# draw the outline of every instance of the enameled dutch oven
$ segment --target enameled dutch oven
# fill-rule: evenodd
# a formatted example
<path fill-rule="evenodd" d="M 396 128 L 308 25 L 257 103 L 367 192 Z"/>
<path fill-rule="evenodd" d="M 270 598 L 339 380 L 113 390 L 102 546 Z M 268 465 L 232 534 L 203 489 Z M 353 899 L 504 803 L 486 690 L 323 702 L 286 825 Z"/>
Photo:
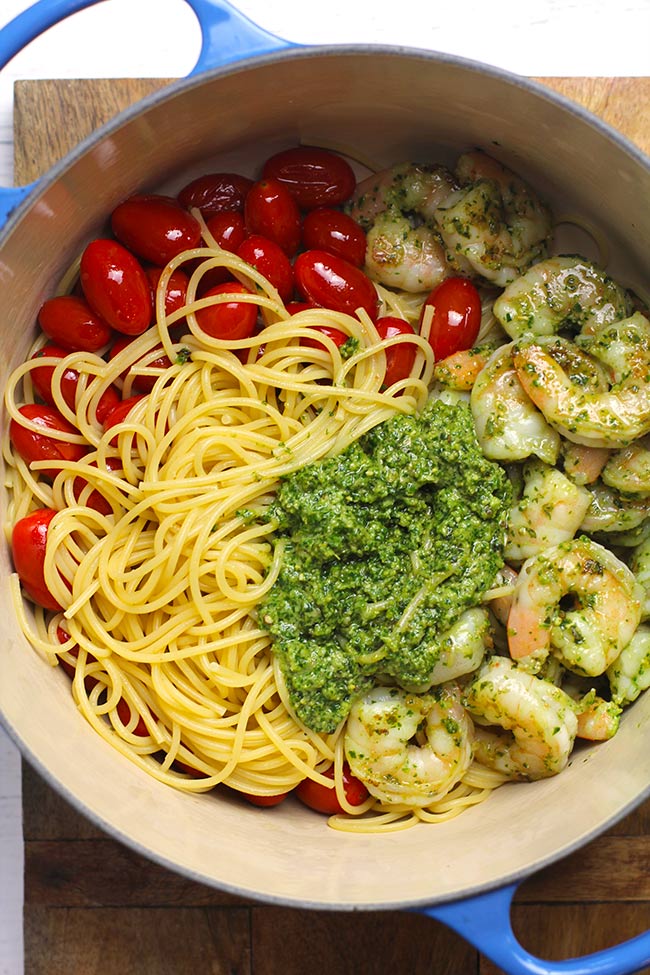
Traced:
<path fill-rule="evenodd" d="M 1 328 L 8 355 L 1 364 L 3 388 L 9 371 L 25 357 L 38 308 L 84 243 L 99 234 L 112 207 L 133 191 L 178 186 L 191 177 L 218 169 L 251 173 L 270 153 L 301 141 L 352 147 L 383 166 L 405 159 L 452 161 L 465 148 L 479 145 L 527 177 L 551 203 L 556 214 L 578 215 L 606 238 L 616 259 L 609 269 L 626 284 L 641 289 L 650 247 L 650 160 L 591 115 L 533 83 L 483 65 L 428 51 L 378 46 L 299 47 L 264 32 L 220 0 L 187 0 L 201 23 L 204 45 L 193 75 L 121 114 L 30 188 L 0 191 L 6 224 L 0 240 Z M 219 797 L 183 795 L 149 778 L 99 738 L 79 717 L 59 669 L 47 668 L 26 643 L 16 625 L 7 580 L 13 566 L 5 546 L 1 553 L 0 719 L 24 755 L 57 791 L 111 834 L 144 855 L 195 880 L 244 896 L 289 906 L 336 910 L 399 909 L 423 911 L 453 927 L 508 973 L 622 975 L 650 964 L 650 932 L 608 951 L 565 962 L 544 963 L 525 952 L 514 938 L 509 921 L 510 900 L 520 880 L 595 838 L 650 794 L 650 694 L 641 697 L 625 714 L 613 740 L 576 751 L 570 767 L 557 778 L 499 789 L 486 803 L 447 823 L 385 835 L 359 836 L 328 830 L 322 818 L 290 802 L 266 815 Z M 44 28 L 98 0 L 41 0 L 0 32 L 0 67 Z"/>

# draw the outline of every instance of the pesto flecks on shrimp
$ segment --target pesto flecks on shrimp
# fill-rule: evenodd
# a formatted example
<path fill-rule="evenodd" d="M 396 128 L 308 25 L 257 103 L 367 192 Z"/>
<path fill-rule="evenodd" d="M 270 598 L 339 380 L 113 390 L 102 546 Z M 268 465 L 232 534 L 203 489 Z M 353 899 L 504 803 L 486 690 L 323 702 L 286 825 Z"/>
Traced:
<path fill-rule="evenodd" d="M 525 391 L 519 379 L 512 356 L 513 343 L 499 347 L 492 355 L 476 378 L 470 394 L 470 404 L 478 440 L 484 455 L 490 459 L 504 461 L 524 460 L 533 455 L 550 464 L 554 464 L 558 458 L 560 446 L 560 436 L 549 424 Z"/>
<path fill-rule="evenodd" d="M 621 492 L 633 494 L 650 494 L 650 437 L 643 437 L 629 446 L 610 454 L 602 472 L 602 479 L 605 484 Z"/>
<path fill-rule="evenodd" d="M 520 275 L 533 263 L 546 255 L 552 231 L 551 213 L 525 181 L 491 157 L 480 151 L 465 153 L 458 160 L 455 172 L 462 187 L 450 194 L 435 211 L 435 221 L 448 251 L 448 260 L 455 265 L 460 273 L 472 273 L 502 288 Z"/>
<path fill-rule="evenodd" d="M 625 706 L 637 699 L 641 692 L 650 688 L 650 626 L 642 623 L 638 628 L 630 641 L 617 658 L 606 671 L 610 686 L 612 701 L 621 706 Z"/>
<path fill-rule="evenodd" d="M 538 460 L 531 460 L 524 465 L 524 495 L 512 506 L 508 520 L 505 559 L 513 563 L 519 563 L 541 552 L 546 548 L 572 539 L 580 527 L 591 503 L 591 496 L 587 490 L 574 484 L 559 470 Z"/>
<path fill-rule="evenodd" d="M 377 283 L 414 293 L 430 291 L 451 272 L 442 242 L 433 220 L 436 207 L 458 186 L 452 173 L 443 165 L 421 165 L 405 162 L 370 177 L 359 184 L 347 208 L 348 213 L 367 231 L 365 271 Z"/>
<path fill-rule="evenodd" d="M 430 675 L 431 685 L 443 684 L 471 673 L 478 668 L 491 644 L 489 615 L 484 607 L 474 607 L 461 614 L 454 624 L 440 638 L 440 654 Z"/>
<path fill-rule="evenodd" d="M 577 719 L 573 702 L 563 690 L 552 683 L 518 668 L 515 662 L 506 657 L 494 656 L 482 666 L 464 692 L 463 702 L 475 720 L 474 753 L 477 762 L 501 772 L 514 779 L 539 779 L 557 774 L 565 767 L 572 750 L 577 730 Z M 488 726 L 498 726 L 498 732 Z"/>
<path fill-rule="evenodd" d="M 494 302 L 493 313 L 510 337 L 516 339 L 525 334 L 539 335 L 553 335 L 566 328 L 587 333 L 598 327 L 626 318 L 632 311 L 631 301 L 626 291 L 594 264 L 578 256 L 554 256 L 533 265 L 521 276 L 511 282 Z"/>
<path fill-rule="evenodd" d="M 376 686 L 355 702 L 348 717 L 345 738 L 345 754 L 353 774 L 365 784 L 369 792 L 384 803 L 426 807 L 447 794 L 466 772 L 472 760 L 473 723 L 461 703 L 459 687 L 454 683 L 441 685 L 429 694 L 417 695 L 395 687 Z"/>
<path fill-rule="evenodd" d="M 607 390 L 586 389 L 582 379 L 578 381 L 564 369 L 563 364 L 577 348 L 560 336 L 540 336 L 534 341 L 520 340 L 513 349 L 513 359 L 518 378 L 526 392 L 552 427 L 569 440 L 589 446 L 611 448 L 622 448 L 650 432 L 650 321 L 637 312 L 629 318 L 603 327 L 589 337 L 588 352 L 611 371 L 613 381 Z"/>
<path fill-rule="evenodd" d="M 580 537 L 547 549 L 524 563 L 517 579 L 508 620 L 508 644 L 511 657 L 536 670 L 551 652 L 570 670 L 582 675 L 595 676 L 602 674 L 628 644 L 640 622 L 642 591 L 630 569 L 608 549 L 586 537 Z"/>

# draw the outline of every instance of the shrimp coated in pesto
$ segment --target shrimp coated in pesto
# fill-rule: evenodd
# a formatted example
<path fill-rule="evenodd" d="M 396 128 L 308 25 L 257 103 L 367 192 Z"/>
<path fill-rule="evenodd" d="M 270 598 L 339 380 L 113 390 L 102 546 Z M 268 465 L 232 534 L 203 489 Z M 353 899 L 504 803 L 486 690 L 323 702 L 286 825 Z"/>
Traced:
<path fill-rule="evenodd" d="M 457 184 L 452 173 L 443 165 L 420 165 L 410 162 L 403 162 L 360 182 L 346 210 L 367 232 L 365 271 L 375 282 L 413 293 L 430 291 L 451 272 L 440 236 L 434 224 L 434 214 L 438 205 L 456 188 Z"/>
<path fill-rule="evenodd" d="M 524 339 L 514 345 L 513 359 L 517 375 L 525 391 L 553 428 L 570 441 L 595 447 L 622 448 L 650 432 L 650 322 L 639 311 L 630 317 L 603 327 L 582 340 L 587 352 L 611 372 L 611 382 L 606 389 L 590 388 L 582 380 L 578 381 L 564 367 L 564 362 L 575 348 L 568 340 L 558 336 L 541 336 L 533 341 Z"/>
<path fill-rule="evenodd" d="M 521 276 L 512 281 L 495 301 L 493 308 L 494 315 L 511 338 L 517 339 L 526 334 L 541 336 L 553 335 L 564 329 L 581 330 L 587 333 L 598 327 L 626 318 L 632 311 L 631 302 L 626 291 L 594 264 L 578 256 L 554 256 L 533 265 Z"/>
<path fill-rule="evenodd" d="M 559 470 L 538 460 L 532 460 L 524 465 L 524 489 L 522 497 L 512 506 L 508 519 L 505 557 L 509 562 L 519 563 L 539 553 L 548 547 L 572 539 L 580 527 L 591 503 L 591 496 L 587 490 L 573 483 Z"/>
<path fill-rule="evenodd" d="M 462 187 L 450 194 L 435 211 L 435 219 L 448 253 L 448 260 L 454 264 L 460 273 L 475 275 L 499 287 L 503 287 L 520 275 L 534 262 L 545 256 L 552 231 L 551 213 L 525 181 L 486 153 L 477 150 L 463 154 L 457 161 L 455 173 Z"/>
<path fill-rule="evenodd" d="M 510 461 L 524 460 L 533 455 L 550 464 L 554 464 L 558 458 L 560 446 L 560 436 L 549 424 L 524 390 L 514 365 L 513 354 L 513 343 L 499 347 L 491 356 L 476 378 L 470 394 L 470 404 L 478 441 L 485 456 L 491 460 Z"/>
<path fill-rule="evenodd" d="M 384 803 L 426 807 L 446 795 L 464 775 L 472 760 L 473 723 L 461 703 L 459 687 L 454 683 L 441 685 L 433 692 L 417 695 L 395 687 L 376 686 L 354 703 L 348 717 L 345 736 L 345 753 L 352 773 L 364 783 L 370 793 Z"/>
<path fill-rule="evenodd" d="M 475 721 L 474 755 L 477 762 L 515 779 L 537 780 L 557 774 L 565 767 L 572 750 L 577 730 L 577 719 L 573 702 L 563 690 L 552 683 L 518 668 L 515 662 L 506 657 L 494 656 L 484 663 L 464 692 L 463 701 Z"/>
<path fill-rule="evenodd" d="M 609 550 L 590 539 L 582 536 L 547 549 L 524 563 L 518 576 L 508 619 L 508 645 L 511 657 L 533 670 L 538 669 L 550 653 L 554 654 L 566 668 L 578 674 L 598 677 L 616 659 L 632 637 L 640 622 L 642 591 L 630 569 Z"/>
<path fill-rule="evenodd" d="M 625 706 L 633 702 L 642 692 L 650 687 L 650 626 L 642 623 L 638 628 L 630 641 L 615 661 L 610 665 L 606 671 L 610 686 L 612 701 L 621 706 Z"/>

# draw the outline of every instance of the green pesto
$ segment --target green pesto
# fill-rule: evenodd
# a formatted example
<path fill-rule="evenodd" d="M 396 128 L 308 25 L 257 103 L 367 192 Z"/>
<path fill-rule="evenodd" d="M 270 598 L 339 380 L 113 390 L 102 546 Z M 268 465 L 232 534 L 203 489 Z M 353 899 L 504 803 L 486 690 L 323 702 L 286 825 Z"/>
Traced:
<path fill-rule="evenodd" d="M 477 443 L 469 407 L 434 401 L 418 416 L 396 416 L 373 429 L 341 454 L 309 466 L 286 478 L 268 515 L 278 522 L 278 536 L 286 541 L 280 575 L 259 610 L 260 623 L 270 630 L 293 707 L 304 724 L 318 731 L 331 731 L 347 714 L 354 697 L 372 685 L 377 676 L 391 677 L 407 689 L 426 684 L 443 644 L 442 635 L 464 610 L 478 603 L 502 565 L 506 518 L 511 502 L 509 481 L 500 466 L 484 458 Z"/>

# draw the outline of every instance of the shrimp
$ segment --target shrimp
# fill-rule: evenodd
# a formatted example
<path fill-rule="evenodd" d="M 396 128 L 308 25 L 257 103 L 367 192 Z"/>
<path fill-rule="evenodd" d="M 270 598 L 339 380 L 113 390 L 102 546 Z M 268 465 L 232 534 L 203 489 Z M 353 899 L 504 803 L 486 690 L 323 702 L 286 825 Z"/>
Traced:
<path fill-rule="evenodd" d="M 447 794 L 466 772 L 472 760 L 473 724 L 462 705 L 459 686 L 453 683 L 442 685 L 433 692 L 418 696 L 395 687 L 376 686 L 354 703 L 348 717 L 345 738 L 345 753 L 353 775 L 363 781 L 371 794 L 385 803 L 425 807 Z M 421 743 L 411 743 L 420 732 Z"/>
<path fill-rule="evenodd" d="M 490 356 L 494 352 L 495 346 L 491 344 L 487 344 L 456 352 L 437 362 L 434 369 L 434 379 L 442 385 L 448 388 L 460 391 L 470 391 L 474 384 L 479 374 L 486 364 Z"/>
<path fill-rule="evenodd" d="M 612 453 L 602 471 L 602 479 L 605 484 L 619 491 L 632 494 L 650 494 L 650 437 L 644 437 L 619 451 Z"/>
<path fill-rule="evenodd" d="M 588 491 L 572 483 L 562 472 L 538 460 L 532 460 L 524 466 L 524 490 L 522 498 L 512 507 L 508 518 L 505 557 L 509 562 L 521 562 L 539 553 L 550 546 L 572 539 L 580 527 L 591 503 L 591 497 Z"/>
<path fill-rule="evenodd" d="M 633 702 L 642 692 L 650 687 L 650 626 L 641 623 L 630 641 L 618 657 L 608 668 L 606 672 L 610 687 L 613 702 L 621 706 L 625 706 Z"/>
<path fill-rule="evenodd" d="M 545 255 L 552 230 L 552 218 L 549 210 L 520 177 L 483 152 L 476 151 L 464 154 L 457 160 L 456 173 L 462 187 L 450 193 L 435 211 L 435 220 L 448 252 L 448 260 L 454 263 L 461 273 L 471 272 L 502 288 L 516 278 L 534 262 Z"/>
<path fill-rule="evenodd" d="M 564 440 L 561 447 L 565 472 L 576 485 L 583 486 L 593 483 L 599 478 L 612 453 L 609 449 L 605 448 L 588 447 L 581 444 L 577 444 Z"/>
<path fill-rule="evenodd" d="M 456 621 L 440 638 L 441 648 L 440 654 L 430 675 L 431 685 L 443 684 L 473 672 L 480 666 L 487 650 L 491 645 L 489 616 L 487 610 L 481 607 L 474 607 L 462 613 Z"/>
<path fill-rule="evenodd" d="M 643 594 L 641 612 L 643 620 L 650 619 L 650 537 L 645 537 L 640 543 L 633 548 L 629 562 L 630 568 L 637 582 L 641 587 Z"/>
<path fill-rule="evenodd" d="M 606 700 L 597 693 L 595 688 L 585 684 L 585 679 L 571 674 L 568 679 L 563 680 L 561 687 L 572 699 L 575 703 L 577 722 L 577 732 L 576 737 L 592 741 L 603 741 L 611 739 L 616 733 L 619 727 L 622 708 L 616 702 Z"/>
<path fill-rule="evenodd" d="M 477 377 L 470 395 L 470 404 L 479 443 L 485 456 L 492 460 L 509 461 L 523 460 L 534 454 L 548 464 L 554 464 L 558 457 L 560 446 L 560 436 L 548 423 L 523 388 L 515 369 L 512 355 L 514 344 L 508 344 L 495 351 Z"/>
<path fill-rule="evenodd" d="M 531 342 L 524 340 L 514 344 L 513 361 L 521 385 L 552 427 L 572 442 L 594 447 L 621 448 L 650 432 L 650 321 L 637 312 L 629 318 L 604 327 L 589 339 L 589 352 L 611 369 L 613 382 L 607 390 L 591 390 L 567 374 L 562 365 L 562 357 L 576 349 L 562 337 L 542 336 Z"/>
<path fill-rule="evenodd" d="M 420 165 L 409 162 L 404 162 L 360 182 L 346 210 L 367 232 L 365 268 L 367 274 L 378 283 L 413 293 L 430 291 L 451 273 L 442 241 L 433 221 L 436 208 L 457 186 L 454 176 L 446 167 L 439 165 Z"/>
<path fill-rule="evenodd" d="M 554 256 L 538 263 L 508 285 L 494 303 L 493 313 L 510 337 L 516 339 L 528 333 L 538 336 L 554 335 L 564 328 L 573 327 L 574 332 L 580 328 L 586 333 L 605 324 L 609 324 L 627 317 L 632 311 L 631 302 L 627 292 L 617 284 L 600 268 L 579 256 Z"/>
<path fill-rule="evenodd" d="M 524 563 L 518 576 L 507 626 L 509 651 L 512 658 L 535 670 L 551 652 L 572 672 L 592 677 L 602 674 L 628 644 L 640 621 L 642 591 L 630 569 L 609 550 L 584 536 L 547 549 Z"/>
<path fill-rule="evenodd" d="M 465 706 L 480 726 L 475 725 L 474 748 L 475 760 L 514 779 L 536 780 L 557 774 L 566 766 L 577 733 L 577 719 L 573 702 L 563 690 L 552 683 L 519 669 L 513 661 L 505 657 L 494 656 L 483 665 L 465 691 L 463 698 Z M 498 732 L 485 728 L 484 724 L 498 726 L 504 730 Z"/>
<path fill-rule="evenodd" d="M 620 533 L 635 529 L 641 526 L 650 513 L 650 497 L 640 496 L 624 496 L 619 492 L 607 486 L 600 480 L 584 489 L 591 499 L 580 528 L 585 533 Z"/>

